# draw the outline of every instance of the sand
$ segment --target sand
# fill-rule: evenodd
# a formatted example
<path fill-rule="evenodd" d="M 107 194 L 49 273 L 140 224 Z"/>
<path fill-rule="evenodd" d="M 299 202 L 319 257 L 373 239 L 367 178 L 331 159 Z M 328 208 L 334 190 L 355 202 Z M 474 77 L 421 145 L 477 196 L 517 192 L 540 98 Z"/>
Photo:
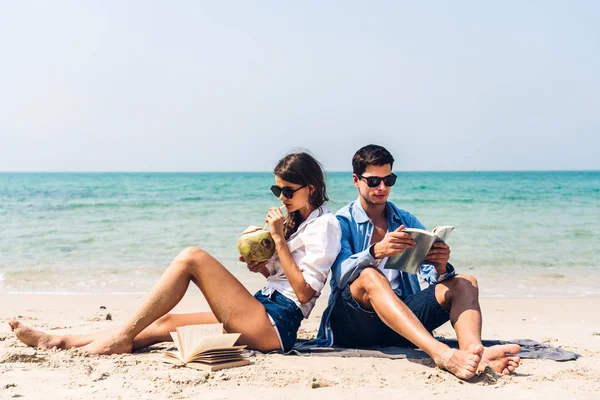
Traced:
<path fill-rule="evenodd" d="M 161 344 L 133 354 L 106 356 L 87 356 L 76 351 L 42 350 L 25 347 L 14 337 L 7 323 L 9 317 L 18 317 L 23 323 L 54 333 L 82 333 L 117 327 L 140 303 L 142 296 L 133 294 L 105 295 L 49 295 L 1 294 L 0 299 L 0 398 L 55 399 L 151 399 L 159 398 L 250 399 L 325 398 L 329 399 L 372 398 L 514 399 L 600 399 L 600 297 L 560 298 L 485 298 L 481 299 L 484 316 L 484 339 L 507 339 L 527 338 L 561 347 L 582 354 L 578 361 L 560 362 L 544 360 L 524 360 L 515 374 L 509 377 L 488 373 L 466 382 L 434 367 L 430 360 L 396 360 L 369 358 L 306 357 L 254 354 L 251 359 L 253 365 L 214 372 L 204 372 L 157 362 L 152 358 L 171 344 Z M 321 298 L 310 319 L 304 321 L 300 334 L 303 338 L 315 335 L 326 299 Z M 188 294 L 175 311 L 180 312 L 204 311 L 208 308 L 201 294 Z M 453 331 L 448 323 L 435 332 L 440 335 L 454 337 Z"/>

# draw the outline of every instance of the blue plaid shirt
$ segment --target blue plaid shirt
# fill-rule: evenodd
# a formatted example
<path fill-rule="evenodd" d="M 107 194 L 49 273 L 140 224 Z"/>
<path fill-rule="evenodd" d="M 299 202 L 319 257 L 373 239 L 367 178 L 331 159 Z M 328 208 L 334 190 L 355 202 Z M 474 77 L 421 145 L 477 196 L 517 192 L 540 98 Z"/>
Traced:
<path fill-rule="evenodd" d="M 330 324 L 330 317 L 333 305 L 344 288 L 355 280 L 366 267 L 377 267 L 380 260 L 374 258 L 369 251 L 374 226 L 364 210 L 359 198 L 337 212 L 336 216 L 340 222 L 342 233 L 341 251 L 338 255 L 332 267 L 332 276 L 330 281 L 331 291 L 327 307 L 323 315 L 317 339 L 317 346 L 333 346 L 333 336 Z M 414 228 L 425 229 L 424 225 L 414 216 L 408 212 L 400 209 L 390 202 L 386 202 L 386 214 L 388 231 L 394 231 L 402 225 L 408 228 Z M 404 297 L 417 293 L 421 291 L 418 276 L 404 272 L 399 272 L 399 277 L 393 280 L 400 285 L 394 289 Z M 422 264 L 419 270 L 419 275 L 430 285 L 440 282 L 455 275 L 454 267 L 448 263 L 446 274 L 439 275 L 432 264 Z"/>

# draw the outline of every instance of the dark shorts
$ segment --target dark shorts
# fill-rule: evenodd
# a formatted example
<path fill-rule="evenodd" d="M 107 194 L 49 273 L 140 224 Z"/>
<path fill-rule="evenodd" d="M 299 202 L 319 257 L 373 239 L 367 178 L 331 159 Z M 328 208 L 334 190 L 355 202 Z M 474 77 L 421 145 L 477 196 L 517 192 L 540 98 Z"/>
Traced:
<path fill-rule="evenodd" d="M 388 327 L 375 312 L 363 310 L 352 296 L 348 285 L 337 298 L 332 310 L 331 319 L 331 325 L 333 333 L 334 345 L 344 347 L 396 346 L 409 347 L 415 347 L 412 343 Z M 437 301 L 435 295 L 435 285 L 432 285 L 418 293 L 404 297 L 398 296 L 418 318 L 427 330 L 431 332 L 449 320 L 449 314 Z"/>
<path fill-rule="evenodd" d="M 298 306 L 291 300 L 279 292 L 275 291 L 268 297 L 258 291 L 254 296 L 265 308 L 273 323 L 278 332 L 284 352 L 290 351 L 296 342 L 297 336 L 297 332 L 304 317 L 302 312 Z"/>

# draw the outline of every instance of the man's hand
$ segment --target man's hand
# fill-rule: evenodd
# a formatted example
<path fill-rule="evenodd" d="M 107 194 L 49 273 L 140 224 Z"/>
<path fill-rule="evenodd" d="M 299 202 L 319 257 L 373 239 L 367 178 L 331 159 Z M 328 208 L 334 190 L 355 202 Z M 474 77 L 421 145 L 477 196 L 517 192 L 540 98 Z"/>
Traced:
<path fill-rule="evenodd" d="M 381 259 L 382 258 L 392 256 L 403 252 L 405 249 L 414 247 L 416 243 L 412 238 L 410 234 L 402 232 L 406 226 L 401 225 L 398 229 L 392 232 L 387 232 L 383 239 L 375 245 L 374 250 L 375 258 Z"/>
<path fill-rule="evenodd" d="M 264 260 L 264 261 L 248 263 L 247 266 L 250 271 L 256 273 L 260 273 L 266 278 L 268 278 L 270 274 L 268 269 L 266 266 L 268 260 Z M 244 258 L 240 255 L 239 257 L 239 261 L 244 262 Z"/>
<path fill-rule="evenodd" d="M 449 247 L 446 243 L 442 242 L 438 242 L 433 245 L 430 251 L 429 251 L 425 260 L 433 264 L 435 267 L 438 274 L 442 274 L 446 273 L 451 251 Z"/>

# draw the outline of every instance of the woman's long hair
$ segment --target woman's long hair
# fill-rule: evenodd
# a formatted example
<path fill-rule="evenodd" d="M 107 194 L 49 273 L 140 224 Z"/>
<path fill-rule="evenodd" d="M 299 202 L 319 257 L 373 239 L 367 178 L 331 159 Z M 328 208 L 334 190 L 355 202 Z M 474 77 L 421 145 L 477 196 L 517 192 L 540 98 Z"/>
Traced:
<path fill-rule="evenodd" d="M 308 186 L 311 185 L 313 189 L 309 195 L 308 202 L 312 206 L 313 210 L 318 208 L 329 200 L 326 191 L 326 187 L 322 165 L 312 156 L 305 152 L 295 152 L 287 155 L 278 162 L 274 169 L 274 174 L 284 180 L 296 184 Z M 295 232 L 302 221 L 302 216 L 298 210 L 287 215 L 284 222 L 284 232 L 286 240 Z"/>

